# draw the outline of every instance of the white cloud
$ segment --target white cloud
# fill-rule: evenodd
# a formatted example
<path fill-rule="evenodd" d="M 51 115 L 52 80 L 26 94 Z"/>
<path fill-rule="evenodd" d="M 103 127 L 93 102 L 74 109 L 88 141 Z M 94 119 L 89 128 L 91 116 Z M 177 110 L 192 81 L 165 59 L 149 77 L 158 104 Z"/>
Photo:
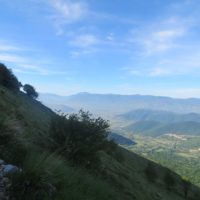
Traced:
<path fill-rule="evenodd" d="M 130 35 L 128 39 L 128 42 L 138 46 L 139 47 L 142 54 L 151 56 L 155 54 L 159 54 L 171 50 L 175 49 L 181 46 L 179 39 L 182 38 L 187 35 L 188 32 L 191 25 L 189 19 L 183 19 L 176 17 L 169 17 L 171 18 L 161 20 L 153 23 L 154 24 L 147 24 L 138 29 L 132 30 Z"/>
<path fill-rule="evenodd" d="M 94 35 L 90 34 L 86 34 L 84 35 L 76 36 L 72 42 L 70 43 L 73 45 L 79 47 L 84 47 L 82 48 L 92 46 L 97 44 L 101 41 Z"/>
<path fill-rule="evenodd" d="M 140 64 L 140 66 L 135 66 L 123 68 L 121 70 L 125 72 L 126 75 L 136 76 L 157 77 L 165 76 L 184 75 L 190 75 L 199 76 L 200 74 L 200 48 L 198 49 L 193 49 L 191 52 L 179 55 L 170 55 L 170 58 L 166 59 L 158 59 L 155 61 L 148 64 Z"/>
<path fill-rule="evenodd" d="M 48 5 L 53 9 L 53 11 L 50 17 L 51 20 L 53 20 L 53 22 L 56 28 L 56 33 L 57 35 L 61 35 L 65 34 L 65 26 L 70 24 L 78 22 L 84 19 L 88 14 L 88 7 L 86 3 L 80 2 L 75 2 L 71 0 L 65 0 L 67 1 L 61 0 L 49 0 L 47 4 Z"/>
<path fill-rule="evenodd" d="M 8 44 L 0 43 L 0 52 L 3 51 L 13 51 L 20 50 L 18 47 L 14 46 Z"/>
<path fill-rule="evenodd" d="M 157 67 L 152 69 L 151 69 L 149 73 L 146 74 L 149 76 L 164 76 L 173 74 L 172 71 L 169 70 L 169 69 L 162 67 Z"/>
<path fill-rule="evenodd" d="M 17 54 L 4 53 L 0 53 L 0 62 L 6 62 L 21 63 L 19 62 L 23 63 L 27 61 L 26 60 L 24 57 L 16 55 Z"/>
<path fill-rule="evenodd" d="M 177 28 L 172 29 L 163 29 L 156 31 L 151 32 L 146 34 L 143 38 L 139 38 L 138 41 L 144 50 L 144 53 L 148 55 L 152 55 L 152 54 L 165 52 L 165 51 L 173 49 L 180 46 L 180 45 L 177 41 L 176 43 L 176 39 L 182 36 L 184 36 L 185 32 L 185 30 L 175 29 Z"/>
<path fill-rule="evenodd" d="M 10 65 L 12 65 L 12 69 L 16 72 L 21 73 L 31 74 L 50 75 L 62 74 L 63 75 L 67 73 L 63 71 L 52 70 L 46 69 L 45 66 L 48 66 L 49 62 L 35 61 L 36 60 L 32 57 L 31 59 L 30 57 L 19 54 L 18 50 L 22 50 L 22 48 L 9 44 L 5 43 L 2 45 L 0 47 L 0 62 L 3 63 Z"/>
<path fill-rule="evenodd" d="M 67 1 L 59 0 L 50 0 L 50 5 L 57 11 L 58 17 L 60 17 L 65 20 L 66 20 L 67 23 L 73 22 L 78 20 L 82 19 L 82 17 L 86 14 L 87 10 L 87 6 L 84 4 L 80 2 Z"/>

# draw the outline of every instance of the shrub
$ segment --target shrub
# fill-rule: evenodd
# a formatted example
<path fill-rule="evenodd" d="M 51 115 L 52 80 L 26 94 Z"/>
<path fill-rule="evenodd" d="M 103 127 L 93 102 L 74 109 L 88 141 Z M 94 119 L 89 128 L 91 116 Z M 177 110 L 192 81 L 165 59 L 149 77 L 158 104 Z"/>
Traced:
<path fill-rule="evenodd" d="M 146 168 L 145 170 L 145 174 L 148 180 L 148 181 L 153 182 L 157 179 L 157 173 L 155 167 L 154 168 L 153 164 L 149 163 Z"/>
<path fill-rule="evenodd" d="M 55 199 L 55 197 L 59 192 L 59 188 L 64 185 L 65 177 L 65 165 L 62 160 L 58 158 L 53 155 L 49 155 L 45 153 L 41 154 L 41 153 L 32 153 L 26 157 L 23 163 L 21 172 L 19 172 L 12 177 L 11 196 L 12 197 L 17 200 L 48 200 Z"/>
<path fill-rule="evenodd" d="M 7 68 L 4 64 L 0 63 L 0 85 L 2 85 L 7 88 L 14 91 L 19 91 L 19 90 L 21 86 L 21 84 L 15 76 L 10 69 Z"/>
<path fill-rule="evenodd" d="M 34 98 L 34 99 L 38 98 L 38 94 L 33 86 L 29 85 L 30 84 L 25 84 L 23 87 L 23 89 L 29 97 Z"/>
<path fill-rule="evenodd" d="M 13 137 L 12 136 L 12 131 L 6 124 L 6 118 L 5 116 L 1 116 L 0 119 L 0 145 L 6 145 L 11 141 Z"/>
<path fill-rule="evenodd" d="M 92 118 L 92 116 L 89 112 L 85 112 L 81 110 L 78 114 L 72 114 L 67 117 L 63 115 L 59 116 L 55 116 L 52 121 L 49 132 L 49 136 L 48 145 L 52 151 L 56 150 L 58 153 L 64 156 L 69 160 L 76 164 L 82 164 L 80 165 L 90 166 L 95 163 L 97 164 L 99 160 L 98 155 L 99 150 L 105 150 L 108 146 L 108 142 L 107 138 L 109 125 L 107 121 L 106 121 L 101 118 Z"/>
<path fill-rule="evenodd" d="M 1 159 L 5 159 L 4 160 L 13 164 L 17 164 L 21 163 L 23 159 L 27 152 L 27 150 L 24 143 L 21 141 L 21 137 L 18 135 L 16 135 L 15 131 L 11 128 L 10 127 L 11 123 L 5 116 L 1 116 L 3 117 L 0 117 L 0 151 Z"/>

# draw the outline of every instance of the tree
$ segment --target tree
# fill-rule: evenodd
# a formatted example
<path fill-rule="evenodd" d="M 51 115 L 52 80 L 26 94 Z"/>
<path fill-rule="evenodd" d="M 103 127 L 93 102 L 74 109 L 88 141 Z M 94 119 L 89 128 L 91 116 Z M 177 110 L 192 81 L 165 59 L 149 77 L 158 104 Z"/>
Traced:
<path fill-rule="evenodd" d="M 0 85 L 2 85 L 7 88 L 14 91 L 19 91 L 21 86 L 21 84 L 16 77 L 12 72 L 11 70 L 7 68 L 4 64 L 0 63 Z"/>
<path fill-rule="evenodd" d="M 23 87 L 23 89 L 29 97 L 31 97 L 35 99 L 38 98 L 38 94 L 33 86 L 29 85 L 30 84 L 25 84 Z"/>

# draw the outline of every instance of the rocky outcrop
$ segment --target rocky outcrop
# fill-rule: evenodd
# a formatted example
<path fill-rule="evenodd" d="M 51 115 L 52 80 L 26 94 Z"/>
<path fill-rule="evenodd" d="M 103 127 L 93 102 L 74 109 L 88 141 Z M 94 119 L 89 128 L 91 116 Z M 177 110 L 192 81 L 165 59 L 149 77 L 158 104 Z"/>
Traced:
<path fill-rule="evenodd" d="M 8 177 L 13 174 L 17 172 L 18 170 L 19 172 L 19 168 L 15 166 L 10 164 L 6 164 L 3 160 L 0 160 L 0 200 L 7 200 L 11 199 L 9 197 L 9 190 L 11 186 L 11 181 Z"/>

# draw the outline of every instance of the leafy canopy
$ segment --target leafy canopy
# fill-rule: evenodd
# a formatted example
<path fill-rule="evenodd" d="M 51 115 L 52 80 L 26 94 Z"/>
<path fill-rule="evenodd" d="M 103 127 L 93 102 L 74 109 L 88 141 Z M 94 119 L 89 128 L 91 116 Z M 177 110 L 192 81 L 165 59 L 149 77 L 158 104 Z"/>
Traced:
<path fill-rule="evenodd" d="M 33 86 L 29 84 L 25 84 L 23 87 L 23 89 L 29 97 L 36 98 L 34 99 L 38 98 L 38 94 Z"/>
<path fill-rule="evenodd" d="M 21 84 L 16 77 L 12 72 L 11 70 L 7 68 L 4 64 L 0 63 L 0 85 L 1 85 L 11 90 L 15 91 L 19 91 L 21 86 Z"/>
<path fill-rule="evenodd" d="M 60 116 L 58 115 L 53 118 L 49 132 L 49 138 L 50 144 L 52 151 L 56 151 L 58 152 L 74 163 L 78 164 L 82 164 L 86 166 L 89 166 L 99 161 L 98 154 L 99 150 L 106 150 L 110 145 L 107 139 L 108 135 L 108 130 L 109 126 L 108 122 L 99 117 L 100 118 L 93 118 L 89 112 L 85 112 L 81 110 L 78 114 L 72 114 L 68 116 L 62 115 Z"/>

